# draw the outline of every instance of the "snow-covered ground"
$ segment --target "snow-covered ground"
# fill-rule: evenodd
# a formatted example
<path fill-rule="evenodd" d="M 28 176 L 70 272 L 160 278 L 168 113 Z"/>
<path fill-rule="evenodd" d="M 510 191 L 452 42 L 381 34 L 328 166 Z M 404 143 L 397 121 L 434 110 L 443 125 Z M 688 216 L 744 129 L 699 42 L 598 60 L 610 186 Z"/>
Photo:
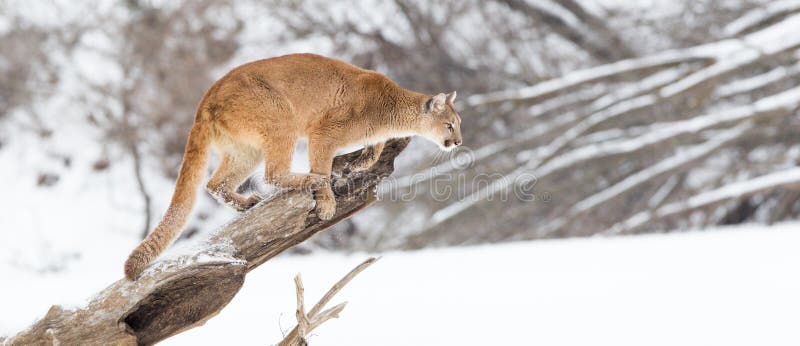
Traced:
<path fill-rule="evenodd" d="M 388 253 L 349 284 L 332 303 L 350 302 L 340 317 L 320 327 L 308 341 L 314 345 L 750 345 L 800 345 L 800 275 L 797 268 L 800 263 L 800 223 L 787 223 L 770 227 L 746 225 L 710 231 L 622 237 L 543 241 Z M 242 290 L 222 313 L 202 326 L 167 340 L 164 345 L 232 344 L 251 345 L 273 344 L 294 324 L 294 290 L 292 277 L 301 271 L 310 305 L 338 278 L 369 255 L 318 254 L 307 256 L 282 256 L 250 273 Z M 45 313 L 51 302 L 73 306 L 118 277 L 128 247 L 123 242 L 103 244 L 108 257 L 52 274 L 26 274 L 24 270 L 0 262 L 0 274 L 5 280 L 0 298 L 0 335 L 17 331 Z"/>

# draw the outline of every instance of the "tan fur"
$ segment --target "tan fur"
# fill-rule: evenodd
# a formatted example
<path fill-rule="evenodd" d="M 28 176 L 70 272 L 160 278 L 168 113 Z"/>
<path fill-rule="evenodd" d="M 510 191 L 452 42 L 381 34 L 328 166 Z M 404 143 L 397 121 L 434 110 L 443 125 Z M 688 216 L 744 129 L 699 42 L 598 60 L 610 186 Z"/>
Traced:
<path fill-rule="evenodd" d="M 208 191 L 219 200 L 240 211 L 250 208 L 261 199 L 257 196 L 244 197 L 235 191 L 262 161 L 266 161 L 264 177 L 266 182 L 287 188 L 316 190 L 317 214 L 322 220 L 334 216 L 336 205 L 329 181 L 333 159 L 337 149 L 354 145 L 366 145 L 364 152 L 350 167 L 355 170 L 367 169 L 378 160 L 385 140 L 419 134 L 448 150 L 461 144 L 460 119 L 453 106 L 454 93 L 429 96 L 401 88 L 386 77 L 376 72 L 362 69 L 340 61 L 311 54 L 295 54 L 257 61 L 237 67 L 219 80 L 207 91 L 198 108 L 171 203 L 161 222 L 131 254 L 125 265 L 126 277 L 133 280 L 175 239 L 184 226 L 194 203 L 197 186 L 202 182 L 209 146 L 213 145 L 221 153 L 222 160 L 207 185 Z M 292 173 L 288 170 L 297 140 L 302 137 L 308 138 L 311 174 Z"/>

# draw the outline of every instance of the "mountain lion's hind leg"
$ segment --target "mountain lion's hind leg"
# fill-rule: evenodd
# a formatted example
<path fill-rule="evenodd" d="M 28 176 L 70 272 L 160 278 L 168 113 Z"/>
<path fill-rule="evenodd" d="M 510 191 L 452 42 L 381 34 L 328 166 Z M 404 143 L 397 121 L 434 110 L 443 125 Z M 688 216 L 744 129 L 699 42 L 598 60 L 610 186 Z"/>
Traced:
<path fill-rule="evenodd" d="M 213 174 L 206 187 L 209 193 L 222 203 L 230 206 L 238 211 L 243 211 L 249 209 L 260 201 L 261 197 L 255 195 L 248 197 L 240 195 L 236 191 L 241 184 L 253 171 L 260 162 L 260 157 L 254 152 L 243 151 L 234 153 L 223 153 L 221 162 Z"/>

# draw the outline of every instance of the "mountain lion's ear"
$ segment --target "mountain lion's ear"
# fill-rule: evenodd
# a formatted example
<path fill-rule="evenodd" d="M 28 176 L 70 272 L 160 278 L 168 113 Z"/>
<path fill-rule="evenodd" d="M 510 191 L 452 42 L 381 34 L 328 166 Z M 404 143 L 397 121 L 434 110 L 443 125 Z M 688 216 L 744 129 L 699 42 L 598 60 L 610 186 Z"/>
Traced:
<path fill-rule="evenodd" d="M 456 98 L 458 92 L 454 91 L 453 92 L 446 95 L 446 101 L 449 103 L 453 104 Z"/>
<path fill-rule="evenodd" d="M 429 114 L 436 110 L 440 110 L 443 109 L 447 100 L 447 96 L 443 93 L 439 93 L 439 94 L 431 98 L 426 102 L 424 107 L 425 113 Z"/>

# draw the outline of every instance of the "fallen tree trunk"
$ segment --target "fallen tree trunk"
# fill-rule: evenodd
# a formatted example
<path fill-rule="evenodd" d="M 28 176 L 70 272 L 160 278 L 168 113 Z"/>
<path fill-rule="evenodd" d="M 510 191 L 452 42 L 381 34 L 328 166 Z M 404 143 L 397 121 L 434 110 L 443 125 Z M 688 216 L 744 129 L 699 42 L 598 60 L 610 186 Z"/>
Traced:
<path fill-rule="evenodd" d="M 262 202 L 223 227 L 207 240 L 202 247 L 193 253 L 157 261 L 136 281 L 121 279 L 100 292 L 83 308 L 69 310 L 54 305 L 43 318 L 24 331 L 2 342 L 9 345 L 72 344 L 90 345 L 151 344 L 202 324 L 221 311 L 240 289 L 247 273 L 276 255 L 343 220 L 375 201 L 375 190 L 379 182 L 392 173 L 394 160 L 409 142 L 408 138 L 391 140 L 385 147 L 378 162 L 369 170 L 361 172 L 348 172 L 333 177 L 333 188 L 337 202 L 337 212 L 331 220 L 322 221 L 315 215 L 313 195 L 303 191 L 288 191 Z M 339 171 L 358 156 L 359 151 L 335 158 L 334 169 Z"/>

